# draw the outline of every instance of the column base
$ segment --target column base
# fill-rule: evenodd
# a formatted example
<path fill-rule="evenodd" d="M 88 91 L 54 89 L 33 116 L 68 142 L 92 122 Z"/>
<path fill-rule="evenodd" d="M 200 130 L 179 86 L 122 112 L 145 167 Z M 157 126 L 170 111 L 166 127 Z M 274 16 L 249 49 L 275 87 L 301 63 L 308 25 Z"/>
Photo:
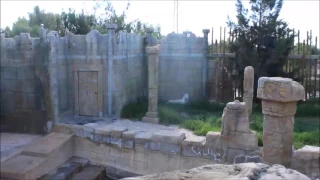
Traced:
<path fill-rule="evenodd" d="M 159 120 L 158 113 L 156 112 L 147 112 L 145 117 L 142 118 L 142 122 L 152 123 L 155 124 L 159 124 Z"/>

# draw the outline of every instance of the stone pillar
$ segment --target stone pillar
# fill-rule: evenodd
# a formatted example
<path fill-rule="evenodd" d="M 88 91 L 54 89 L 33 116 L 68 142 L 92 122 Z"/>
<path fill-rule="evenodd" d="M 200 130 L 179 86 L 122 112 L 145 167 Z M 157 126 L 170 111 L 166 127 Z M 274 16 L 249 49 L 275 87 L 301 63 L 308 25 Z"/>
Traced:
<path fill-rule="evenodd" d="M 207 84 L 208 70 L 208 57 L 207 57 L 209 54 L 208 36 L 208 33 L 211 31 L 208 29 L 203 29 L 202 31 L 204 35 L 204 57 L 205 55 L 203 66 L 203 97 L 207 97 L 207 86 L 206 88 Z"/>
<path fill-rule="evenodd" d="M 141 118 L 143 122 L 155 123 L 159 123 L 158 108 L 158 60 L 158 56 L 160 44 L 156 46 L 148 47 L 146 48 L 146 52 L 148 56 L 148 95 L 148 112 L 147 112 L 145 117 Z"/>
<path fill-rule="evenodd" d="M 247 66 L 244 71 L 243 91 L 243 102 L 245 102 L 247 109 L 248 112 L 249 122 L 252 123 L 252 106 L 253 102 L 254 84 L 254 70 L 252 66 Z"/>
<path fill-rule="evenodd" d="M 113 97 L 114 82 L 113 63 L 114 48 L 114 44 L 115 30 L 117 28 L 117 24 L 107 24 L 108 34 L 108 63 L 106 63 L 107 67 L 105 68 L 107 71 L 108 76 L 106 76 L 104 77 L 108 77 L 108 88 L 104 87 L 104 93 L 103 97 L 104 101 L 104 109 L 103 111 L 104 113 L 105 118 L 108 113 L 109 116 L 113 116 L 114 112 L 113 107 L 113 103 L 114 95 Z M 108 107 L 108 109 L 105 108 Z"/>
<path fill-rule="evenodd" d="M 290 164 L 292 156 L 294 136 L 294 116 L 296 112 L 297 106 L 297 101 L 304 100 L 305 91 L 303 86 L 297 82 L 293 80 L 288 78 L 272 77 L 261 77 L 258 81 L 257 97 L 262 99 L 262 111 L 264 115 L 263 134 L 263 162 L 271 164 L 280 164 L 288 167 Z"/>
<path fill-rule="evenodd" d="M 48 83 L 49 81 L 49 87 L 48 93 L 49 91 L 50 100 L 48 104 L 47 103 L 48 111 L 52 111 L 52 119 L 53 123 L 57 123 L 59 116 L 59 101 L 58 84 L 57 80 L 58 76 L 58 72 L 57 68 L 58 64 L 58 49 L 60 38 L 59 34 L 55 31 L 48 32 L 47 39 L 49 43 L 49 60 L 48 64 L 49 78 Z M 49 120 L 48 123 L 48 130 L 49 132 L 51 128 L 49 128 L 51 122 Z"/>

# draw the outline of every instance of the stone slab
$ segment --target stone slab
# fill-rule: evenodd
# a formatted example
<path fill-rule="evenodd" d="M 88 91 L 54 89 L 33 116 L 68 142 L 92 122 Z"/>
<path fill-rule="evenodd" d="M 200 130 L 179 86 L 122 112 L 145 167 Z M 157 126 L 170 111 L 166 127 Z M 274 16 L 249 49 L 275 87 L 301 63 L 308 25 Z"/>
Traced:
<path fill-rule="evenodd" d="M 228 147 L 231 148 L 245 150 L 256 150 L 258 147 L 258 139 L 257 135 L 255 131 L 252 131 L 248 133 L 237 132 L 235 131 L 231 131 L 229 132 L 228 143 Z"/>
<path fill-rule="evenodd" d="M 72 180 L 85 180 L 83 179 L 92 180 L 100 180 L 104 179 L 105 171 L 106 170 L 102 167 L 92 165 L 88 165 L 90 166 L 85 167 L 81 172 L 74 175 L 71 179 Z"/>
<path fill-rule="evenodd" d="M 70 179 L 72 175 L 81 171 L 81 169 L 89 164 L 89 160 L 84 158 L 76 157 L 72 157 L 67 161 L 58 167 L 58 168 L 42 177 L 38 180 L 65 180 Z"/>
<path fill-rule="evenodd" d="M 26 179 L 27 177 L 27 173 L 33 169 L 37 168 L 39 165 L 43 164 L 46 160 L 46 158 L 40 157 L 34 157 L 23 155 L 18 155 L 14 157 L 5 162 L 2 162 L 1 165 L 0 170 L 1 168 L 1 176 L 2 178 L 19 179 L 19 180 Z"/>
<path fill-rule="evenodd" d="M 142 122 L 152 123 L 155 124 L 159 124 L 159 118 L 148 117 L 146 116 L 142 118 Z"/>
<path fill-rule="evenodd" d="M 287 78 L 275 77 L 262 77 L 258 79 L 258 84 L 257 97 L 261 99 L 274 101 L 283 102 L 289 102 L 303 100 L 305 99 L 305 90 L 303 86 L 297 82 L 292 80 L 292 79 Z"/>
<path fill-rule="evenodd" d="M 58 133 L 53 132 L 46 136 L 28 145 L 25 150 L 23 150 L 22 154 L 25 155 L 39 157 L 48 157 L 52 152 L 66 143 L 66 142 L 71 140 L 72 136 L 72 134 L 68 134 Z"/>

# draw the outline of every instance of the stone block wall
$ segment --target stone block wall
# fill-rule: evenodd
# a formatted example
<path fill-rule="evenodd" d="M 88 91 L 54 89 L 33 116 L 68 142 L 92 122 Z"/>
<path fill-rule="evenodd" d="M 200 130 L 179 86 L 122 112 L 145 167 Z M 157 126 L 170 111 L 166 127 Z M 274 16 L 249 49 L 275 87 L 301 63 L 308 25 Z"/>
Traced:
<path fill-rule="evenodd" d="M 291 164 L 291 168 L 300 172 L 306 175 L 312 179 L 313 180 L 319 179 L 320 177 L 319 169 L 320 165 L 320 147 L 310 146 L 307 145 L 302 148 L 295 151 L 293 153 Z"/>
<path fill-rule="evenodd" d="M 32 38 L 27 34 L 24 33 L 13 38 L 5 38 L 1 35 L 1 115 L 1 125 L 3 130 L 14 129 L 15 132 L 26 132 L 39 133 L 44 131 L 45 123 L 43 120 L 45 117 L 45 112 L 43 108 L 44 104 L 44 90 L 40 79 L 36 71 L 41 65 L 41 60 L 43 56 L 45 56 L 44 52 L 39 50 L 40 42 L 40 38 Z"/>
<path fill-rule="evenodd" d="M 189 94 L 190 100 L 193 101 L 202 100 L 205 88 L 206 74 L 206 69 L 207 64 L 205 54 L 205 41 L 203 37 L 196 37 L 193 33 L 189 32 L 185 32 L 182 34 L 177 34 L 173 33 L 169 34 L 161 40 L 160 46 L 159 61 L 159 101 L 165 101 L 175 99 L 181 99 L 184 94 Z"/>
<path fill-rule="evenodd" d="M 133 33 L 119 32 L 116 36 L 114 47 L 113 67 L 114 69 L 114 88 L 115 114 L 119 115 L 123 106 L 130 102 L 136 101 L 140 98 L 145 97 L 147 92 L 147 81 L 146 79 L 147 75 L 147 71 L 146 60 L 144 57 L 144 47 L 143 45 L 144 37 Z"/>

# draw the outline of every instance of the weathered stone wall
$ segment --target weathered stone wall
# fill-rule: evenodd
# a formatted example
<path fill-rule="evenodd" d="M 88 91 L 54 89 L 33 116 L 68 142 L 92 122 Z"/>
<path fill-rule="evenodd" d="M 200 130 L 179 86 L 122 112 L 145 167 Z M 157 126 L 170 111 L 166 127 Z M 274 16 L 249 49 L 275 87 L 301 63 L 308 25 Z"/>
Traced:
<path fill-rule="evenodd" d="M 159 58 L 159 100 L 166 100 L 178 99 L 182 98 L 184 94 L 189 94 L 190 100 L 195 101 L 199 100 L 203 98 L 203 93 L 205 88 L 207 61 L 205 55 L 205 41 L 203 37 L 196 37 L 193 33 L 189 32 L 185 32 L 182 34 L 177 34 L 173 33 L 169 34 L 161 40 Z"/>
<path fill-rule="evenodd" d="M 114 70 L 114 80 L 115 89 L 114 87 L 115 105 L 115 110 L 116 114 L 120 114 L 122 107 L 127 103 L 136 101 L 137 99 L 147 95 L 147 82 L 145 78 L 147 75 L 147 69 L 145 60 L 144 55 L 144 47 L 143 45 L 144 37 L 136 34 L 123 32 L 119 32 L 115 41 L 114 58 L 114 62 L 113 66 Z"/>
<path fill-rule="evenodd" d="M 320 177 L 319 166 L 320 168 L 320 147 L 310 146 L 306 145 L 306 146 L 293 152 L 293 155 L 290 168 L 294 169 L 306 175 L 312 179 L 313 180 L 319 179 Z"/>
<path fill-rule="evenodd" d="M 36 69 L 42 66 L 41 61 L 46 54 L 40 50 L 40 38 L 30 38 L 29 34 L 22 34 L 13 38 L 5 38 L 1 35 L 1 125 L 4 130 L 9 129 L 13 129 L 17 132 L 27 132 L 38 133 L 44 131 L 45 123 L 43 120 L 45 117 L 45 111 L 43 110 L 44 92 L 43 87 L 39 78 L 36 74 Z"/>

